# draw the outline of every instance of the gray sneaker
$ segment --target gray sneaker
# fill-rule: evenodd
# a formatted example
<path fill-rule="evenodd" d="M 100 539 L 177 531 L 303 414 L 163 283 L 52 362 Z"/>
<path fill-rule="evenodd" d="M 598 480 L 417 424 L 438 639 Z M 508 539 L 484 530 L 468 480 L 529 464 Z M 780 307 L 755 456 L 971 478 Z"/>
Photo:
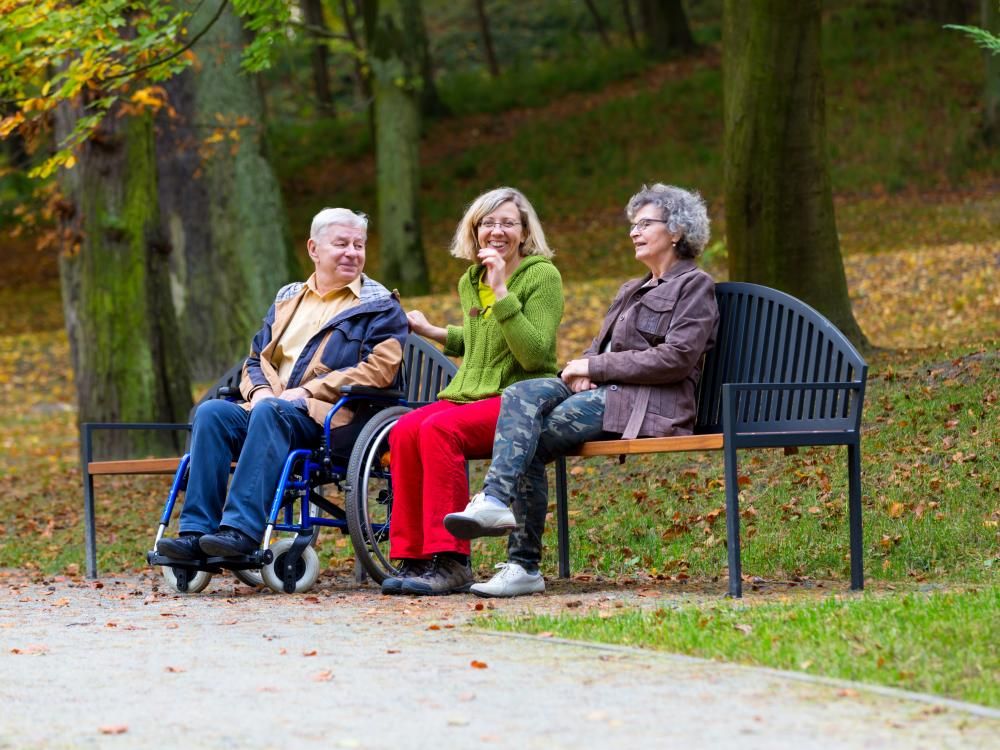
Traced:
<path fill-rule="evenodd" d="M 494 566 L 500 570 L 488 582 L 474 584 L 471 588 L 471 592 L 482 597 L 511 597 L 535 593 L 542 593 L 545 589 L 544 579 L 539 572 L 529 573 L 517 562 L 500 563 Z"/>
<path fill-rule="evenodd" d="M 486 495 L 481 492 L 474 495 L 463 512 L 447 514 L 444 519 L 444 526 L 452 535 L 459 539 L 471 539 L 486 536 L 503 536 L 517 527 L 515 517 L 509 508 L 486 499 Z"/>
<path fill-rule="evenodd" d="M 385 578 L 381 585 L 381 593 L 387 595 L 398 595 L 402 593 L 402 588 L 404 580 L 408 578 L 418 577 L 426 571 L 431 565 L 431 559 L 403 559 L 396 576 Z"/>
<path fill-rule="evenodd" d="M 474 580 L 470 565 L 461 563 L 452 558 L 445 555 L 435 555 L 432 563 L 419 577 L 404 578 L 400 593 L 412 595 L 441 595 L 464 592 L 468 591 Z"/>

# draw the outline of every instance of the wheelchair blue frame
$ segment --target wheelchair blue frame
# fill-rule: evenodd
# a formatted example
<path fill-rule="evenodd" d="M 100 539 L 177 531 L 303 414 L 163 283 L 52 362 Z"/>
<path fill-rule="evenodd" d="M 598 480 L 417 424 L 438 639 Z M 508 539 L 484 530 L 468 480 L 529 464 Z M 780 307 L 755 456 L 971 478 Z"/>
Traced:
<path fill-rule="evenodd" d="M 331 503 L 316 492 L 316 487 L 326 484 L 335 484 L 339 489 L 347 477 L 348 468 L 333 461 L 330 421 L 340 409 L 350 402 L 381 403 L 383 408 L 408 405 L 404 392 L 346 385 L 342 390 L 342 394 L 326 417 L 320 447 L 313 449 L 299 449 L 292 451 L 286 459 L 274 496 L 261 548 L 247 555 L 235 557 L 209 557 L 196 560 L 181 560 L 158 554 L 157 546 L 170 522 L 178 497 L 186 488 L 191 457 L 189 453 L 183 455 L 176 472 L 166 501 L 152 549 L 146 556 L 149 564 L 171 567 L 177 577 L 179 590 L 185 591 L 190 574 L 200 571 L 218 573 L 224 570 L 254 570 L 274 563 L 270 543 L 274 531 L 296 533 L 292 547 L 285 555 L 280 576 L 287 594 L 295 591 L 298 566 L 304 549 L 311 543 L 317 527 L 332 527 L 348 533 L 346 510 Z M 330 518 L 314 515 L 312 510 L 314 506 L 328 514 Z M 295 518 L 295 498 L 300 498 L 298 519 Z M 366 446 L 355 446 L 351 450 L 364 450 Z M 372 528 L 377 531 L 383 531 L 380 525 Z M 283 522 L 278 523 L 283 510 Z"/>

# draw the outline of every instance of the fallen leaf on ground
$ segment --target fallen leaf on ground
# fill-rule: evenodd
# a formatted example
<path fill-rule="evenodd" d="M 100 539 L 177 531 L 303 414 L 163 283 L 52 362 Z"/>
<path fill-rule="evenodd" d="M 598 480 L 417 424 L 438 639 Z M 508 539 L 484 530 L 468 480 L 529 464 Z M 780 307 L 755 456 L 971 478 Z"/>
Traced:
<path fill-rule="evenodd" d="M 171 673 L 181 673 L 186 672 L 186 669 L 182 667 L 172 666 L 167 666 L 165 669 L 166 672 Z"/>
<path fill-rule="evenodd" d="M 18 655 L 43 655 L 49 652 L 49 647 L 44 644 L 29 644 L 21 649 L 16 647 L 11 649 L 11 653 Z"/>
<path fill-rule="evenodd" d="M 332 680 L 333 676 L 333 672 L 330 670 L 325 670 L 318 673 L 311 678 L 313 681 L 320 682 L 326 682 Z"/>
<path fill-rule="evenodd" d="M 128 725 L 104 725 L 98 728 L 101 734 L 112 735 L 125 734 L 128 730 Z"/>
<path fill-rule="evenodd" d="M 304 651 L 302 655 L 308 657 L 316 656 L 317 654 L 317 650 L 313 649 L 314 650 Z"/>
<path fill-rule="evenodd" d="M 470 663 L 470 666 L 477 669 L 484 669 L 488 668 L 488 664 L 484 662 L 476 660 L 472 660 Z"/>
<path fill-rule="evenodd" d="M 752 631 L 752 626 L 748 624 L 734 624 L 733 627 L 748 636 Z"/>

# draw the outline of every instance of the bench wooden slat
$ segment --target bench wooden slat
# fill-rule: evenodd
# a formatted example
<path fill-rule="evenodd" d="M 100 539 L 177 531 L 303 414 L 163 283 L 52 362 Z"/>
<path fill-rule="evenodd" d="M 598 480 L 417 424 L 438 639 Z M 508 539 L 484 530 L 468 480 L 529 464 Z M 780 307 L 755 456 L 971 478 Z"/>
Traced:
<path fill-rule="evenodd" d="M 576 456 L 612 456 L 616 455 L 699 450 L 722 450 L 724 437 L 720 434 L 706 434 L 655 438 L 643 438 L 628 440 L 591 441 L 584 444 L 575 452 L 568 455 Z"/>
<path fill-rule="evenodd" d="M 118 475 L 141 474 L 174 474 L 179 466 L 180 457 L 172 458 L 140 459 L 90 462 L 88 466 L 89 473 L 93 475 Z M 233 463 L 232 468 L 237 464 Z"/>
<path fill-rule="evenodd" d="M 111 474 L 171 474 L 176 472 L 180 461 L 179 457 L 172 458 L 142 459 L 89 462 L 88 470 L 92 475 Z"/>

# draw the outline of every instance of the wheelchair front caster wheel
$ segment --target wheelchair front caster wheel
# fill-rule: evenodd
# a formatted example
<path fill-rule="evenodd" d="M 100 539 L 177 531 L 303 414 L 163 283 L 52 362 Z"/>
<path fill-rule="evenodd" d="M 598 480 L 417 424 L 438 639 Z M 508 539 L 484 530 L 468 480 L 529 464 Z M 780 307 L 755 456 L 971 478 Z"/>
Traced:
<path fill-rule="evenodd" d="M 280 540 L 272 546 L 273 560 L 262 568 L 261 572 L 264 583 L 275 592 L 287 594 L 283 577 L 286 559 L 294 541 L 293 537 Z M 318 554 L 312 546 L 307 546 L 302 549 L 301 558 L 296 562 L 294 570 L 294 593 L 302 593 L 312 588 L 319 576 L 320 566 Z"/>
<path fill-rule="evenodd" d="M 249 569 L 243 570 L 233 570 L 232 573 L 239 581 L 254 588 L 259 588 L 263 586 L 264 582 L 260 570 Z"/>
<path fill-rule="evenodd" d="M 184 594 L 194 594 L 202 592 L 208 585 L 212 578 L 212 574 L 205 571 L 194 571 L 163 565 L 161 570 L 165 580 L 176 592 Z"/>

